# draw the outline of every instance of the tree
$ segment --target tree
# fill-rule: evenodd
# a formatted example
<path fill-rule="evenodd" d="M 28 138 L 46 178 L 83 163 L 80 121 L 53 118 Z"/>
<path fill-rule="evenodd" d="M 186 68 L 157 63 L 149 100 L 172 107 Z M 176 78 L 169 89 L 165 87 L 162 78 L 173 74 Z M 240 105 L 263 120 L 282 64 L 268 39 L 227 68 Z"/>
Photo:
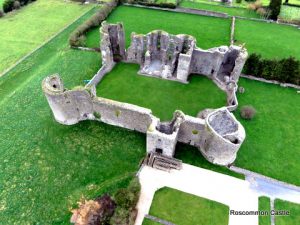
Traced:
<path fill-rule="evenodd" d="M 279 13 L 280 15 L 281 3 L 282 5 L 282 0 L 271 0 L 270 5 L 269 3 L 269 8 L 271 11 L 271 13 L 269 18 L 273 20 L 277 20 L 278 18 Z"/>

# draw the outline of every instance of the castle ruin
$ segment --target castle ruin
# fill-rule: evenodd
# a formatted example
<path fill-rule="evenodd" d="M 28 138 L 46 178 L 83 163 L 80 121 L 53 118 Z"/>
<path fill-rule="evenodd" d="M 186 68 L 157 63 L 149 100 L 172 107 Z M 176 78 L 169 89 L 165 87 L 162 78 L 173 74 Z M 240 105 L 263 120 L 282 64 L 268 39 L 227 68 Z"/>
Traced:
<path fill-rule="evenodd" d="M 194 37 L 185 34 L 173 35 L 163 31 L 157 30 L 144 35 L 132 33 L 130 47 L 126 50 L 124 29 L 122 23 L 110 24 L 103 22 L 100 31 L 102 39 L 100 45 L 102 60 L 102 66 L 94 77 L 86 86 L 70 90 L 65 89 L 59 75 L 53 75 L 45 78 L 42 84 L 43 90 L 57 122 L 67 125 L 75 124 L 83 120 L 97 120 L 109 124 L 145 133 L 147 140 L 147 151 L 173 158 L 177 142 L 185 143 L 197 147 L 205 158 L 212 163 L 220 165 L 228 165 L 234 162 L 237 152 L 245 138 L 245 130 L 231 112 L 237 108 L 238 102 L 236 97 L 237 83 L 247 57 L 247 52 L 244 48 L 237 46 L 222 46 L 205 50 L 198 48 Z M 203 110 L 197 117 L 186 115 L 180 111 L 175 111 L 171 121 L 163 122 L 152 114 L 151 110 L 131 104 L 115 101 L 97 96 L 95 87 L 100 83 L 101 79 L 113 69 L 117 62 L 135 63 L 140 65 L 139 74 L 158 78 L 171 80 L 177 82 L 188 83 L 188 79 L 191 74 L 198 74 L 205 75 L 227 94 L 226 106 L 218 109 Z"/>

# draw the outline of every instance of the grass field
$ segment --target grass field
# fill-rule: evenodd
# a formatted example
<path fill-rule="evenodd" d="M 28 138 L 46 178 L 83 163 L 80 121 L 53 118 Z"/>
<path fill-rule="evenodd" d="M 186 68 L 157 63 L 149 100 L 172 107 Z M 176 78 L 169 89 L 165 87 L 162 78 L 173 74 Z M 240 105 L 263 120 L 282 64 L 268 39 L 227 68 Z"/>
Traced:
<path fill-rule="evenodd" d="M 281 25 L 245 20 L 237 20 L 235 30 L 235 40 L 239 43 L 245 43 L 247 48 L 250 53 L 257 53 L 261 54 L 264 58 L 282 58 L 292 56 L 297 57 L 295 58 L 300 59 L 300 30 L 293 27 Z"/>
<path fill-rule="evenodd" d="M 6 15 L 0 19 L 0 34 L 1 32 L 0 41 L 0 73 L 31 51 L 39 46 L 45 41 L 65 26 L 74 20 L 92 7 L 92 5 L 80 5 L 77 3 L 66 3 L 65 1 L 57 0 L 39 0 L 18 10 L 14 11 Z"/>
<path fill-rule="evenodd" d="M 259 197 L 259 210 L 262 211 L 267 211 L 269 214 L 271 209 L 270 206 L 270 198 L 266 197 Z M 271 225 L 271 219 L 270 215 L 266 216 L 259 216 L 259 225 Z"/>
<path fill-rule="evenodd" d="M 278 210 L 287 210 L 290 212 L 290 216 L 277 216 L 275 217 L 275 221 L 276 225 L 294 225 L 299 224 L 300 218 L 300 205 L 298 204 L 293 203 L 277 199 L 275 201 L 275 209 Z"/>
<path fill-rule="evenodd" d="M 171 120 L 176 109 L 181 110 L 188 115 L 196 116 L 199 111 L 208 108 L 218 108 L 224 106 L 226 103 L 226 93 L 222 91 L 209 79 L 203 76 L 191 76 L 190 83 L 188 84 L 183 84 L 178 82 L 159 79 L 138 75 L 139 65 L 135 64 L 131 64 L 119 63 L 109 74 L 108 73 L 97 87 L 97 95 L 103 97 L 124 102 L 126 102 L 151 109 L 154 115 L 164 120 Z M 209 98 L 206 96 L 212 96 Z"/>
<path fill-rule="evenodd" d="M 128 47 L 130 43 L 130 34 L 133 32 L 145 34 L 153 30 L 161 29 L 173 34 L 179 34 L 186 33 L 197 38 L 197 45 L 200 47 L 205 49 L 221 45 L 228 45 L 230 32 L 230 21 L 225 19 L 216 18 L 194 15 L 170 12 L 125 6 L 120 6 L 110 15 L 107 21 L 112 23 L 119 22 L 123 22 L 126 34 L 126 43 Z M 88 33 L 87 38 L 87 44 L 91 47 L 99 47 L 99 29 L 96 29 Z"/>
<path fill-rule="evenodd" d="M 256 12 L 249 10 L 245 8 L 235 8 L 225 7 L 221 5 L 214 5 L 205 3 L 188 1 L 182 1 L 180 4 L 181 7 L 189 8 L 206 10 L 218 12 L 227 13 L 228 15 L 235 16 L 239 16 L 249 18 L 260 18 L 260 17 Z"/>
<path fill-rule="evenodd" d="M 99 54 L 72 50 L 68 46 L 68 36 L 82 21 L 92 15 L 91 12 L 25 61 L 0 80 L 0 119 L 1 123 L 0 136 L 0 162 L 0 185 L 0 224 L 69 224 L 70 215 L 69 208 L 77 202 L 82 195 L 89 197 L 97 195 L 107 191 L 111 192 L 118 187 L 126 185 L 129 176 L 137 170 L 139 161 L 145 152 L 145 136 L 135 132 L 94 122 L 84 122 L 74 126 L 63 126 L 54 121 L 52 114 L 41 89 L 41 82 L 44 77 L 57 72 L 60 73 L 65 82 L 66 87 L 72 87 L 83 83 L 83 79 L 91 78 L 100 66 Z"/>
<path fill-rule="evenodd" d="M 0 182 L 1 186 L 0 193 L 0 224 L 69 224 L 70 214 L 69 210 L 79 200 L 82 195 L 89 197 L 98 195 L 108 191 L 112 192 L 117 188 L 126 185 L 129 178 L 137 169 L 140 159 L 145 155 L 145 135 L 96 122 L 86 121 L 73 126 L 63 126 L 54 121 L 51 111 L 41 89 L 41 82 L 44 77 L 51 74 L 59 73 L 64 81 L 66 88 L 83 85 L 83 79 L 89 79 L 97 72 L 101 63 L 99 54 L 92 52 L 86 52 L 69 49 L 68 38 L 71 32 L 86 19 L 93 14 L 95 9 L 32 55 L 3 77 L 0 78 L 0 117 L 1 124 L 0 135 L 0 162 Z M 203 159 L 203 164 L 213 170 L 224 172 L 224 168 L 212 165 Z"/>
<path fill-rule="evenodd" d="M 295 89 L 287 88 L 283 88 L 277 85 L 268 84 L 244 79 L 240 79 L 239 85 L 246 89 L 245 94 L 238 94 L 239 105 L 253 105 L 257 112 L 256 117 L 251 121 L 247 121 L 240 118 L 238 110 L 235 114 L 237 118 L 243 125 L 246 131 L 246 138 L 239 151 L 236 162 L 237 166 L 243 167 L 283 181 L 300 185 L 300 163 L 299 165 L 300 157 L 299 153 L 300 145 L 298 139 L 298 135 L 300 131 L 300 96 Z"/>
<path fill-rule="evenodd" d="M 142 33 L 144 34 L 152 30 L 158 29 L 162 29 L 174 34 L 183 33 L 187 33 L 196 37 L 198 46 L 205 49 L 221 45 L 228 45 L 229 41 L 230 24 L 230 20 L 209 17 L 168 12 L 124 6 L 117 8 L 107 20 L 113 23 L 123 21 L 125 29 L 127 46 L 129 45 L 131 32 Z M 300 31 L 293 27 L 246 20 L 237 20 L 236 25 L 235 36 L 236 44 L 241 44 L 245 43 L 247 48 L 250 53 L 258 53 L 267 58 L 282 58 L 292 56 L 300 60 L 300 48 L 296 47 L 300 45 Z M 92 47 L 98 47 L 100 39 L 99 36 L 99 29 L 95 29 L 87 34 L 87 46 Z M 174 23 L 175 19 L 177 21 L 175 27 Z M 149 18 L 146 21 L 143 17 Z"/>
<path fill-rule="evenodd" d="M 153 200 L 149 214 L 176 224 L 185 225 L 223 225 L 228 224 L 229 215 L 228 215 L 229 207 L 220 203 L 216 202 L 186 193 L 176 190 L 169 188 L 163 188 L 156 192 Z"/>
<path fill-rule="evenodd" d="M 0 78 L 0 120 L 1 124 L 0 135 L 0 224 L 69 224 L 70 214 L 69 210 L 79 199 L 83 195 L 89 197 L 98 195 L 108 191 L 113 192 L 116 188 L 125 186 L 133 172 L 137 171 L 139 160 L 145 155 L 145 135 L 96 122 L 85 121 L 73 126 L 63 126 L 54 121 L 51 111 L 41 89 L 41 82 L 44 77 L 51 74 L 59 73 L 64 81 L 66 88 L 83 85 L 83 79 L 90 79 L 100 67 L 100 55 L 96 53 L 72 50 L 68 45 L 68 38 L 70 34 L 76 27 L 93 14 L 94 10 L 89 13 L 16 67 L 5 76 Z M 247 137 L 238 157 L 238 165 L 252 169 L 257 172 L 299 185 L 299 164 L 297 135 L 299 131 L 299 97 L 293 90 L 242 79 L 240 84 L 246 88 L 246 93 L 238 97 L 241 104 L 253 104 L 259 113 L 253 121 L 243 122 L 247 132 Z M 230 173 L 225 168 L 212 165 L 205 160 L 196 149 L 180 144 L 175 155 L 187 162 L 206 168 L 224 173 Z M 203 39 L 206 46 L 227 43 L 228 31 L 223 25 L 227 25 L 227 21 L 219 25 L 224 20 L 217 20 L 217 24 L 226 32 L 226 36 L 219 31 L 210 31 L 211 40 Z M 112 18 L 117 21 L 124 16 L 130 21 L 135 22 L 130 29 L 134 30 L 138 25 L 129 7 L 122 7 L 114 13 Z M 190 27 L 185 28 L 181 23 L 169 25 L 166 21 L 165 26 L 188 34 Z M 205 35 L 205 29 L 201 30 L 195 28 L 193 32 L 199 35 L 198 39 Z M 151 24 L 150 31 L 155 25 L 149 21 L 140 24 Z M 139 28 L 141 32 L 148 30 L 143 26 Z M 161 16 L 165 13 L 160 12 L 161 17 L 166 19 L 171 16 Z M 203 17 L 194 17 L 198 20 Z M 220 42 L 218 36 L 222 37 Z M 158 24 L 159 20 L 154 19 Z"/>

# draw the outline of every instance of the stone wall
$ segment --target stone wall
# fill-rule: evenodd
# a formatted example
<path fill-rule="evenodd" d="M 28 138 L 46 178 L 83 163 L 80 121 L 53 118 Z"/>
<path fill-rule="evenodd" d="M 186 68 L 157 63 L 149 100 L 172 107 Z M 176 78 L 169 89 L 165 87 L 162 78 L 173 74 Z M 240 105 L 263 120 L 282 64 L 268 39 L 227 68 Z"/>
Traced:
<path fill-rule="evenodd" d="M 176 146 L 179 133 L 180 125 L 184 119 L 184 115 L 181 111 L 176 111 L 174 114 L 174 118 L 169 122 L 165 122 L 161 123 L 157 117 L 155 120 L 153 120 L 151 125 L 147 131 L 147 151 L 148 153 L 153 152 L 171 157 L 173 157 L 175 153 L 175 148 Z"/>
<path fill-rule="evenodd" d="M 91 99 L 89 93 L 83 88 L 75 90 L 64 90 L 63 83 L 58 75 L 54 75 L 49 77 L 48 77 L 43 80 L 42 88 L 50 106 L 56 120 L 58 122 L 62 124 L 69 125 L 75 124 L 82 120 L 90 118 L 93 112 L 93 108 Z"/>
<path fill-rule="evenodd" d="M 209 114 L 206 120 L 206 126 L 202 136 L 201 137 L 200 150 L 202 154 L 206 159 L 214 164 L 223 165 L 228 165 L 234 162 L 236 158 L 236 154 L 245 138 L 245 131 L 243 127 L 229 111 L 225 108 L 221 108 Z"/>
<path fill-rule="evenodd" d="M 98 97 L 93 99 L 93 109 L 96 116 L 99 121 L 112 125 L 126 128 L 131 130 L 135 130 L 144 133 L 146 133 L 149 127 L 152 122 L 153 118 L 151 110 L 130 104 L 120 102 Z"/>
<path fill-rule="evenodd" d="M 206 50 L 196 47 L 196 40 L 193 36 L 183 34 L 175 35 L 170 34 L 164 31 L 158 30 L 152 31 L 145 35 L 132 33 L 130 46 L 127 51 L 125 49 L 124 38 L 124 29 L 121 23 L 113 24 L 109 24 L 104 21 L 100 30 L 103 37 L 101 41 L 102 57 L 105 59 L 103 63 L 104 68 L 108 66 L 113 67 L 113 63 L 120 61 L 131 63 L 136 63 L 140 65 L 139 74 L 188 83 L 189 74 L 198 74 L 205 75 L 211 79 L 224 91 L 226 91 L 229 97 L 228 103 L 229 109 L 233 110 L 237 105 L 236 97 L 232 95 L 232 89 L 228 90 L 229 84 L 233 82 L 237 83 L 243 67 L 248 56 L 247 51 L 243 46 L 222 46 L 213 48 Z M 117 59 L 114 55 L 118 55 Z"/>
<path fill-rule="evenodd" d="M 132 43 L 126 52 L 124 30 L 122 24 L 108 24 L 104 21 L 100 31 L 102 38 L 101 43 L 102 67 L 86 86 L 70 90 L 64 88 L 63 83 L 58 75 L 50 76 L 44 79 L 42 84 L 43 90 L 56 120 L 60 123 L 68 125 L 74 124 L 87 119 L 100 121 L 108 124 L 142 132 L 147 134 L 147 152 L 153 152 L 172 157 L 174 156 L 177 141 L 197 147 L 207 160 L 215 164 L 224 165 L 230 164 L 235 160 L 237 152 L 245 137 L 245 130 L 230 111 L 235 110 L 238 104 L 236 96 L 237 84 L 239 77 L 247 56 L 247 52 L 243 47 L 235 46 L 228 47 L 224 46 L 205 50 L 196 47 L 196 42 L 194 37 L 187 35 L 172 35 L 162 31 L 154 31 L 144 35 L 138 35 L 133 33 L 131 37 Z M 175 112 L 172 120 L 168 122 L 161 122 L 159 118 L 155 117 L 149 109 L 96 96 L 96 86 L 101 80 L 119 61 L 134 63 L 140 64 L 140 73 L 145 75 L 183 82 L 187 82 L 190 73 L 205 75 L 217 84 L 219 88 L 227 93 L 227 107 L 206 111 L 200 114 L 198 118 L 186 115 L 179 111 Z"/>
<path fill-rule="evenodd" d="M 188 144 L 193 146 L 200 147 L 201 136 L 202 136 L 205 129 L 205 120 L 203 119 L 198 118 L 186 115 L 185 114 L 184 121 L 181 123 L 178 136 L 178 141 L 184 143 Z"/>
<path fill-rule="evenodd" d="M 198 147 L 206 159 L 214 164 L 227 165 L 233 162 L 236 156 L 238 150 L 245 137 L 245 132 L 243 128 L 233 115 L 228 111 L 226 107 L 209 111 L 205 113 L 199 118 L 188 116 L 179 111 L 175 111 L 173 119 L 169 122 L 160 122 L 160 119 L 152 115 L 151 110 L 134 105 L 94 96 L 87 88 L 79 87 L 74 90 L 65 90 L 63 83 L 58 75 L 54 75 L 45 78 L 42 84 L 42 88 L 57 122 L 67 125 L 75 124 L 83 120 L 97 120 L 108 124 L 142 132 L 147 134 L 147 152 L 156 152 L 170 157 L 174 156 L 177 141 Z"/>
<path fill-rule="evenodd" d="M 221 47 L 219 48 L 215 48 L 207 50 L 197 49 L 194 50 L 193 53 L 191 65 L 191 73 L 205 75 L 212 79 L 217 76 L 218 71 L 219 71 L 225 55 L 225 52 L 229 49 L 226 47 Z"/>

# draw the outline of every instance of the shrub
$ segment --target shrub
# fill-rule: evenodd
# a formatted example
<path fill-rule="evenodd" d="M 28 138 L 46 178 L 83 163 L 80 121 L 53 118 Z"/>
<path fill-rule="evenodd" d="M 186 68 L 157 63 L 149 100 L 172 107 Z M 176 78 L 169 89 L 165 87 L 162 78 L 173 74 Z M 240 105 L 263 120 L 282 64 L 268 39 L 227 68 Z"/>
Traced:
<path fill-rule="evenodd" d="M 273 20 L 277 20 L 278 18 L 278 14 L 279 16 L 282 2 L 281 0 L 271 0 L 270 5 L 269 3 L 269 8 L 271 11 L 269 18 Z"/>
<path fill-rule="evenodd" d="M 123 3 L 136 4 L 148 6 L 151 6 L 165 8 L 176 8 L 176 7 L 179 3 L 179 1 L 170 2 L 158 1 L 150 1 L 144 0 L 146 1 L 136 0 L 124 0 L 122 1 Z"/>
<path fill-rule="evenodd" d="M 109 221 L 115 210 L 116 206 L 115 202 L 112 199 L 109 195 L 106 194 L 100 197 L 99 197 L 94 200 L 86 200 L 82 199 L 79 203 L 79 207 L 77 209 L 73 209 L 72 212 L 73 214 L 71 219 L 71 223 L 80 224 L 98 225 L 101 224 L 108 224 Z"/>
<path fill-rule="evenodd" d="M 21 3 L 19 1 L 15 1 L 13 5 L 13 8 L 16 9 L 20 9 L 21 7 Z"/>
<path fill-rule="evenodd" d="M 12 11 L 14 6 L 14 0 L 5 0 L 3 3 L 3 11 L 6 13 Z"/>
<path fill-rule="evenodd" d="M 137 212 L 135 208 L 139 197 L 140 190 L 140 186 L 139 182 L 137 178 L 136 178 L 131 181 L 127 189 L 119 189 L 119 191 L 115 194 L 114 199 L 117 205 L 116 211 L 110 221 L 110 224 L 119 225 L 133 225 L 137 214 Z"/>
<path fill-rule="evenodd" d="M 260 8 L 258 8 L 256 12 L 258 13 L 256 14 L 259 14 L 261 16 L 265 16 L 267 13 L 266 9 L 262 7 Z"/>
<path fill-rule="evenodd" d="M 240 4 L 242 1 L 243 0 L 236 0 L 236 3 Z"/>
<path fill-rule="evenodd" d="M 262 8 L 262 4 L 261 1 L 256 1 L 253 3 L 248 4 L 247 8 L 248 6 L 248 9 L 255 11 L 260 8 Z"/>
<path fill-rule="evenodd" d="M 255 107 L 253 107 L 249 105 L 250 106 L 243 106 L 241 109 L 240 114 L 243 119 L 249 120 L 253 119 L 256 113 L 256 110 L 253 108 Z"/>
<path fill-rule="evenodd" d="M 98 112 L 94 112 L 93 114 L 96 119 L 101 119 L 101 114 Z"/>
<path fill-rule="evenodd" d="M 5 0 L 3 3 L 3 11 L 6 13 L 11 11 L 15 9 L 19 9 L 20 7 L 29 3 L 32 2 L 37 1 L 35 0 L 17 0 L 19 1 L 11 0 Z"/>
<path fill-rule="evenodd" d="M 0 18 L 4 16 L 4 12 L 0 9 Z"/>

